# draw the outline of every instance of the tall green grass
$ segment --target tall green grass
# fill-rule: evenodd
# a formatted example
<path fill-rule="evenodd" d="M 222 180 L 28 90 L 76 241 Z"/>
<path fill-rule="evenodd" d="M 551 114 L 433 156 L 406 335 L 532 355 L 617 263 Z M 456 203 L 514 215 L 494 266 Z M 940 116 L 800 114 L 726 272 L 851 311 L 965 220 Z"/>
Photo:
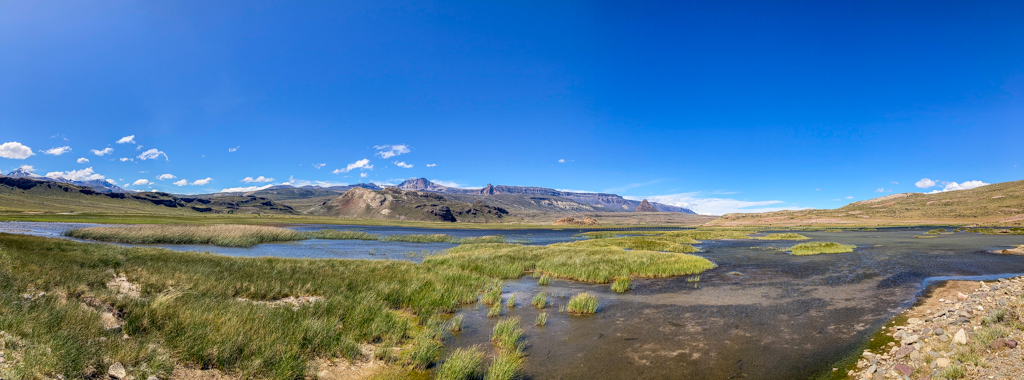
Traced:
<path fill-rule="evenodd" d="M 542 309 L 546 306 L 548 297 L 548 293 L 544 292 L 540 292 L 532 298 L 531 303 L 534 307 L 538 309 Z"/>
<path fill-rule="evenodd" d="M 492 331 L 492 337 L 491 339 L 495 346 L 502 350 L 515 351 L 521 351 L 522 348 L 521 343 L 524 332 L 520 325 L 520 319 L 517 315 L 516 317 L 507 318 L 497 322 Z"/>
<path fill-rule="evenodd" d="M 566 306 L 566 311 L 571 314 L 580 315 L 587 315 L 596 313 L 598 306 L 598 302 L 597 297 L 587 292 L 574 295 L 569 301 Z"/>
<path fill-rule="evenodd" d="M 480 378 L 484 372 L 482 364 L 485 355 L 476 347 L 470 348 L 459 348 L 452 352 L 440 367 L 436 374 L 437 380 L 472 380 Z"/>
<path fill-rule="evenodd" d="M 611 290 L 619 293 L 623 293 L 629 290 L 631 281 L 629 277 L 616 278 L 611 287 Z"/>
<path fill-rule="evenodd" d="M 828 254 L 852 252 L 856 247 L 855 245 L 845 245 L 833 242 L 809 242 L 807 243 L 801 243 L 789 248 L 793 255 L 805 255 Z"/>
<path fill-rule="evenodd" d="M 425 258 L 425 263 L 454 267 L 495 278 L 517 278 L 529 271 L 540 271 L 553 277 L 596 283 L 607 283 L 618 277 L 658 278 L 700 273 L 715 268 L 715 264 L 699 256 L 676 253 L 645 251 L 628 251 L 616 248 L 580 248 L 556 244 L 547 246 L 528 246 L 508 244 L 476 244 L 456 247 L 444 254 Z"/>
<path fill-rule="evenodd" d="M 139 226 L 109 227 L 90 227 L 71 230 L 64 234 L 68 236 L 81 239 L 134 244 L 208 244 L 233 247 L 249 247 L 264 243 L 301 240 L 305 238 L 303 234 L 293 230 L 277 227 L 246 225 L 210 225 L 206 226 L 190 225 L 141 225 Z"/>

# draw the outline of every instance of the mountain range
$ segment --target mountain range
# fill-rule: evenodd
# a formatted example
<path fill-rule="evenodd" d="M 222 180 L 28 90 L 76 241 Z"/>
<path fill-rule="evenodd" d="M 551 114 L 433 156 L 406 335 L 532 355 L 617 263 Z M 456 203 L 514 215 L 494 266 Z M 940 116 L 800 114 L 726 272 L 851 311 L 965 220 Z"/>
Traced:
<path fill-rule="evenodd" d="M 101 193 L 130 193 L 130 191 L 103 180 L 78 181 L 61 178 L 44 177 L 20 168 L 12 171 L 5 175 L 6 177 L 17 178 L 27 178 L 42 181 L 46 181 L 69 184 L 90 188 Z"/>

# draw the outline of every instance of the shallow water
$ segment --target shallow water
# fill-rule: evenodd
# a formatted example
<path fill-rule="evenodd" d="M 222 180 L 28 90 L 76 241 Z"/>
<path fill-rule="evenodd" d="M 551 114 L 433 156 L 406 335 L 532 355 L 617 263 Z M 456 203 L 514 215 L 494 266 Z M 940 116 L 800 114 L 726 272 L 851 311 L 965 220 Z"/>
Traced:
<path fill-rule="evenodd" d="M 1024 272 L 1024 257 L 994 254 L 987 252 L 1024 243 L 1024 236 L 997 236 L 959 233 L 931 239 L 912 238 L 929 229 L 894 229 L 875 232 L 802 232 L 815 241 L 832 241 L 859 246 L 853 253 L 810 256 L 796 256 L 750 247 L 787 247 L 795 242 L 732 240 L 702 243 L 703 255 L 719 264 L 718 268 L 703 274 L 696 288 L 684 278 L 633 281 L 635 289 L 622 295 L 611 292 L 607 286 L 555 281 L 549 286 L 538 286 L 531 277 L 507 282 L 506 291 L 515 293 L 520 307 L 505 311 L 505 316 L 521 316 L 528 341 L 526 376 L 538 379 L 607 379 L 630 378 L 661 379 L 795 379 L 813 376 L 852 351 L 898 311 L 912 303 L 927 279 L 940 276 L 973 276 Z M 568 295 L 587 290 L 597 294 L 602 306 L 594 317 L 575 317 L 557 314 L 568 298 L 558 298 L 545 310 L 550 314 L 546 328 L 532 326 L 538 312 L 528 302 L 539 290 Z M 490 350 L 489 333 L 498 318 L 486 319 L 486 308 L 464 310 L 466 330 L 451 340 L 451 348 L 478 345 Z"/>
<path fill-rule="evenodd" d="M 800 379 L 831 368 L 830 364 L 850 353 L 894 314 L 912 303 L 924 284 L 952 278 L 989 279 L 1002 274 L 1024 273 L 1024 256 L 994 254 L 990 251 L 1024 244 L 1024 236 L 986 235 L 959 233 L 928 239 L 913 238 L 932 228 L 896 228 L 870 232 L 800 232 L 816 241 L 832 241 L 859 246 L 853 253 L 800 256 L 769 250 L 794 245 L 789 241 L 729 240 L 700 243 L 701 254 L 720 266 L 703 274 L 696 285 L 685 278 L 633 280 L 634 289 L 624 294 L 611 293 L 608 286 L 553 280 L 549 286 L 539 286 L 529 277 L 506 282 L 504 298 L 515 292 L 519 307 L 502 311 L 504 316 L 521 316 L 526 333 L 527 351 L 526 377 L 536 379 L 613 379 L 630 378 L 663 379 Z M 409 256 L 409 252 L 440 251 L 453 245 L 349 240 L 310 240 L 242 248 L 203 246 L 160 246 L 171 249 L 204 251 L 235 256 L 422 260 L 422 255 Z M 572 240 L 581 230 L 443 230 L 400 227 L 303 225 L 287 227 L 299 230 L 335 229 L 359 230 L 382 235 L 442 233 L 462 237 L 500 234 L 524 244 L 544 244 Z M 447 342 L 448 349 L 476 345 L 491 351 L 490 332 L 497 318 L 486 318 L 487 307 L 473 306 L 464 309 L 464 330 Z M 85 224 L 0 222 L 0 231 L 59 237 L 68 229 L 89 226 Z M 601 307 L 595 316 L 573 317 L 557 313 L 572 294 L 588 290 L 598 295 Z M 553 294 L 546 328 L 532 326 L 539 311 L 529 305 L 531 297 L 542 290 Z"/>
<path fill-rule="evenodd" d="M 363 240 L 330 240 L 312 239 L 300 241 L 263 244 L 248 248 L 228 247 L 221 247 L 209 245 L 170 245 L 158 244 L 152 245 L 118 244 L 124 246 L 157 247 L 181 251 L 195 251 L 242 257 L 262 257 L 267 256 L 291 258 L 382 259 L 402 260 L 420 262 L 425 256 L 439 253 L 455 246 L 447 243 L 422 243 L 367 241 Z M 575 229 L 552 230 L 548 229 L 532 230 L 475 230 L 441 229 L 377 226 L 323 225 L 288 225 L 283 227 L 303 231 L 314 231 L 324 229 L 362 231 L 383 236 L 417 234 L 447 234 L 458 238 L 494 235 L 504 235 L 508 240 L 523 244 L 548 244 L 580 239 L 574 235 L 587 230 Z M 78 223 L 0 222 L 0 232 L 14 233 L 64 238 L 63 233 L 71 229 L 101 225 Z"/>

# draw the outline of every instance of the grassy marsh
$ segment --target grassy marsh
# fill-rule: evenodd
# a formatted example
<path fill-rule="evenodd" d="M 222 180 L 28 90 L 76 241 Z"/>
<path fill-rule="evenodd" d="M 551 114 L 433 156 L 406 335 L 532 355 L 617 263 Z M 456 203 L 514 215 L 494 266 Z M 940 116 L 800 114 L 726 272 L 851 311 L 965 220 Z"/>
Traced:
<path fill-rule="evenodd" d="M 529 246 L 506 244 L 475 244 L 454 247 L 445 254 L 425 258 L 425 263 L 454 267 L 496 278 L 518 278 L 531 271 L 540 271 L 552 277 L 595 283 L 607 283 L 618 277 L 658 278 L 700 273 L 717 267 L 714 263 L 701 257 L 687 254 L 646 251 L 628 251 L 616 248 L 581 248 L 555 244 L 547 246 Z"/>
<path fill-rule="evenodd" d="M 805 240 L 809 240 L 811 239 L 801 234 L 793 233 L 773 233 L 767 235 L 755 238 L 755 239 L 760 240 L 794 240 L 798 241 Z"/>
<path fill-rule="evenodd" d="M 789 249 L 793 255 L 801 256 L 804 255 L 831 254 L 852 252 L 856 247 L 855 245 L 848 245 L 832 242 L 809 242 L 807 243 L 801 243 L 794 246 Z"/>
<path fill-rule="evenodd" d="M 620 293 L 624 293 L 630 289 L 631 281 L 629 277 L 623 277 L 615 279 L 611 286 L 611 290 Z"/>
<path fill-rule="evenodd" d="M 469 348 L 459 348 L 452 352 L 440 367 L 436 374 L 436 378 L 440 380 L 467 380 L 478 379 L 483 373 L 483 362 L 485 354 L 475 347 Z"/>

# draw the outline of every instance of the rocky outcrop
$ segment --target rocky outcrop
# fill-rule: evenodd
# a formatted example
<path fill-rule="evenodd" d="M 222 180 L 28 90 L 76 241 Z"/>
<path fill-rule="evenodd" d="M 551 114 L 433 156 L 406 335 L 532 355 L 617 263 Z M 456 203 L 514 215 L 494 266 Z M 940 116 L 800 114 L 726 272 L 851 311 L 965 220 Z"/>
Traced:
<path fill-rule="evenodd" d="M 639 204 L 635 210 L 635 212 L 658 212 L 658 210 L 645 199 L 644 198 L 640 204 Z"/>
<path fill-rule="evenodd" d="M 846 371 L 849 377 L 855 379 L 897 379 L 944 378 L 999 379 L 1018 378 L 1024 371 L 1024 352 L 1018 345 L 1024 335 L 1017 327 L 1024 321 L 1024 302 L 1021 297 L 1024 293 L 1024 276 L 992 283 L 961 281 L 950 281 L 904 313 L 905 322 L 885 329 L 884 336 L 877 335 L 872 340 L 891 340 L 879 348 L 864 351 L 853 369 Z"/>
<path fill-rule="evenodd" d="M 436 184 L 424 178 L 417 178 L 404 181 L 397 186 L 404 190 L 411 190 L 445 194 L 466 194 L 487 196 L 501 194 L 526 195 L 531 196 L 558 197 L 594 207 L 601 211 L 614 211 L 627 212 L 635 210 L 642 202 L 628 199 L 616 194 L 572 192 L 540 187 L 493 185 L 489 184 L 485 187 L 480 189 L 467 189 L 448 187 Z M 680 207 L 656 203 L 650 203 L 657 211 L 666 212 L 677 212 L 695 214 L 692 210 Z"/>
<path fill-rule="evenodd" d="M 352 188 L 343 195 L 324 203 L 310 211 L 314 214 L 356 218 L 385 219 L 415 221 L 470 222 L 482 222 L 497 221 L 508 216 L 509 212 L 503 208 L 490 206 L 480 202 L 471 204 L 449 200 L 438 194 L 416 191 L 407 191 L 392 187 L 377 191 L 361 188 Z"/>
<path fill-rule="evenodd" d="M 581 219 L 576 219 L 572 217 L 564 217 L 555 221 L 552 225 L 559 225 L 582 226 L 598 226 L 599 224 L 596 219 L 589 217 L 584 217 Z"/>

